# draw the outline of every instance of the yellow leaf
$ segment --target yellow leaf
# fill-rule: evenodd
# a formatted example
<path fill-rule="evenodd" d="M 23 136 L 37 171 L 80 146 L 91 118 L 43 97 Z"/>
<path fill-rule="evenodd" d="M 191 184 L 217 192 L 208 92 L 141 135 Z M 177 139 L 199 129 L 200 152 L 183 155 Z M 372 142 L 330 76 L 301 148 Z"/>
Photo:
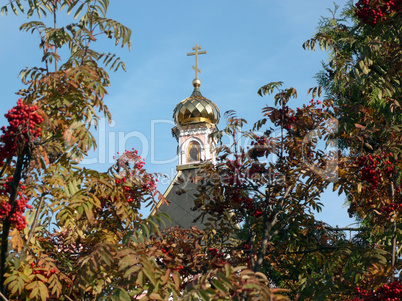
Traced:
<path fill-rule="evenodd" d="M 11 234 L 12 237 L 11 238 L 12 248 L 18 250 L 16 251 L 21 252 L 23 245 L 23 241 L 18 230 L 15 228 L 14 228 Z"/>
<path fill-rule="evenodd" d="M 149 297 L 150 298 L 152 299 L 150 300 L 163 300 L 160 295 L 155 293 L 151 293 Z"/>
<path fill-rule="evenodd" d="M 45 284 L 41 282 L 39 282 L 39 288 L 40 296 L 42 300 L 42 301 L 46 301 L 49 296 L 48 291 L 48 290 Z"/>

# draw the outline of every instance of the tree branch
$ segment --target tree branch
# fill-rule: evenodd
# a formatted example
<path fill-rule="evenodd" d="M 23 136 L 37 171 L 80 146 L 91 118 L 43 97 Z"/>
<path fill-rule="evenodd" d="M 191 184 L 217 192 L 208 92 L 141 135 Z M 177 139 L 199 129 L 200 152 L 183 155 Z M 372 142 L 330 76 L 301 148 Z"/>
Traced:
<path fill-rule="evenodd" d="M 0 275 L 0 292 L 7 296 L 5 285 L 4 287 L 5 276 L 4 276 L 7 270 L 7 263 L 6 265 L 9 249 L 8 251 L 8 247 L 9 241 L 8 243 L 9 234 L 11 223 L 7 217 L 3 221 L 3 225 L 1 241 L 0 267 L 1 268 Z M 22 151 L 18 151 L 18 155 L 16 164 L 16 168 L 14 173 L 13 180 L 10 185 L 10 194 L 8 203 L 10 204 L 11 208 L 9 215 L 13 213 L 15 209 L 15 205 L 18 193 L 19 183 L 22 177 L 24 156 L 25 149 Z"/>
<path fill-rule="evenodd" d="M 326 230 L 333 231 L 361 231 L 365 228 L 362 227 L 356 228 L 350 228 L 346 227 L 342 228 L 324 227 Z"/>
<path fill-rule="evenodd" d="M 295 251 L 282 253 L 285 254 L 306 254 L 313 253 L 318 251 L 327 250 L 335 250 L 341 248 L 340 246 L 329 246 L 325 247 L 321 247 L 309 250 L 301 251 Z M 272 253 L 266 253 L 269 254 L 274 254 Z"/>

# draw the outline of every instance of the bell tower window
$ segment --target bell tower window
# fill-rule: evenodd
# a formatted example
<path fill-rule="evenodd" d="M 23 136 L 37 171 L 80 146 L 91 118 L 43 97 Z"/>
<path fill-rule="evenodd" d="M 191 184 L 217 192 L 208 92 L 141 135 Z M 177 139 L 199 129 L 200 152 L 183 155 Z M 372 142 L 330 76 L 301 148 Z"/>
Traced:
<path fill-rule="evenodd" d="M 188 163 L 197 162 L 201 161 L 200 160 L 201 151 L 201 147 L 199 143 L 197 142 L 191 141 L 193 142 L 189 143 L 187 150 L 187 155 Z"/>

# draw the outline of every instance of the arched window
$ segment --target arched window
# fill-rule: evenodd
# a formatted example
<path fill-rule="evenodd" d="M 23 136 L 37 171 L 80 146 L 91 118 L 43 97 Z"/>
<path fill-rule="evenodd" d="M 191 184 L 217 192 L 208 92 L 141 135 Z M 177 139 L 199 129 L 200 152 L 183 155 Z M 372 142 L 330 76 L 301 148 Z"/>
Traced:
<path fill-rule="evenodd" d="M 197 142 L 192 141 L 192 142 L 189 143 L 187 150 L 187 160 L 189 163 L 192 162 L 198 162 L 200 161 L 201 149 L 200 144 Z"/>

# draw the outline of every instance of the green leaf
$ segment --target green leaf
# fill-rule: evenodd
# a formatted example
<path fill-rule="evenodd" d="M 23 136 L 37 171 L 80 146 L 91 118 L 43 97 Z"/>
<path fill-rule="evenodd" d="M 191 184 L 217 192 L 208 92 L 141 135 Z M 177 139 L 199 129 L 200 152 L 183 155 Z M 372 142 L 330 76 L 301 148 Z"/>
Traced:
<path fill-rule="evenodd" d="M 83 8 L 86 3 L 87 2 L 83 2 L 78 8 L 75 13 L 74 15 L 74 19 L 76 19 L 79 15 L 81 12 Z"/>
<path fill-rule="evenodd" d="M 273 93 L 274 89 L 278 89 L 281 85 L 282 87 L 283 82 L 279 81 L 281 82 L 274 82 L 268 83 L 268 84 L 263 86 L 259 89 L 257 93 L 262 97 L 262 96 L 272 94 L 272 91 Z"/>
<path fill-rule="evenodd" d="M 14 14 L 18 16 L 18 12 L 14 5 L 13 1 L 10 1 L 9 3 L 14 13 Z"/>
<path fill-rule="evenodd" d="M 141 286 L 139 287 L 144 287 L 144 275 L 143 271 L 140 271 L 138 274 L 137 278 L 136 283 L 139 283 L 137 284 Z"/>
<path fill-rule="evenodd" d="M 152 272 L 146 268 L 144 267 L 143 271 L 144 273 L 154 286 L 156 285 L 156 279 L 153 273 L 154 272 Z"/>
<path fill-rule="evenodd" d="M 131 298 L 129 294 L 123 288 L 119 288 L 117 289 L 116 289 L 111 298 L 111 300 L 122 301 L 131 301 Z"/>
<path fill-rule="evenodd" d="M 257 284 L 253 283 L 249 283 L 245 285 L 244 284 L 243 289 L 254 289 L 258 291 L 259 290 L 259 286 Z"/>
<path fill-rule="evenodd" d="M 211 284 L 219 290 L 222 294 L 226 294 L 227 293 L 227 289 L 223 284 L 223 283 L 215 279 L 212 279 L 211 282 Z"/>
<path fill-rule="evenodd" d="M 150 237 L 150 232 L 148 226 L 144 224 L 141 224 L 141 227 L 144 234 L 145 232 L 145 237 L 148 238 Z"/>
<path fill-rule="evenodd" d="M 3 6 L 1 9 L 1 16 L 6 15 L 7 15 L 8 11 L 7 6 Z"/>
<path fill-rule="evenodd" d="M 206 291 L 202 290 L 198 292 L 200 293 L 199 294 L 202 299 L 202 300 L 207 301 L 211 300 L 210 299 L 210 296 Z"/>
<path fill-rule="evenodd" d="M 124 277 L 127 278 L 131 275 L 137 272 L 143 268 L 141 265 L 135 265 L 131 267 L 124 273 Z"/>

